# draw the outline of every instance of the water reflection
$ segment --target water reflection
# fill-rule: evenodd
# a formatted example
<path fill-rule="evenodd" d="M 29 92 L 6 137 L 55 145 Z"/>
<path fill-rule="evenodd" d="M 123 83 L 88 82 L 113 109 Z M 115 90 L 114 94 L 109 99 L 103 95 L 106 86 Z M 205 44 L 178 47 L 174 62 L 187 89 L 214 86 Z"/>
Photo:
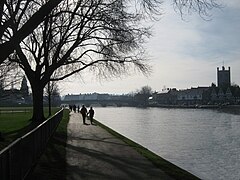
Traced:
<path fill-rule="evenodd" d="M 203 179 L 240 179 L 240 138 L 240 116 L 212 110 L 194 109 L 172 109 L 152 108 L 144 109 L 123 107 L 121 108 L 96 108 L 96 119 L 131 139 L 151 150 L 157 154 Z"/>

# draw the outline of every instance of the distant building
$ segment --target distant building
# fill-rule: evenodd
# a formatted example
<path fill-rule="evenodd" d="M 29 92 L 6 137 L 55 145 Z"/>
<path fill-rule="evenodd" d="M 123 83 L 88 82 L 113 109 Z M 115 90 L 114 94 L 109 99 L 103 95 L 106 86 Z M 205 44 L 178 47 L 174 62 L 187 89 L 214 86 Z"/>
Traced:
<path fill-rule="evenodd" d="M 20 89 L 18 89 L 14 88 L 13 83 L 10 89 L 6 89 L 2 88 L 1 83 L 0 84 L 0 105 L 10 105 L 23 104 L 27 104 L 31 102 L 31 98 L 30 97 L 26 79 L 25 76 L 24 76 L 22 80 Z"/>
<path fill-rule="evenodd" d="M 224 89 L 221 87 L 211 87 L 211 96 L 210 101 L 213 103 L 222 103 L 226 102 L 233 103 L 235 100 L 235 98 L 230 87 L 228 87 Z"/>
<path fill-rule="evenodd" d="M 76 101 L 74 102 L 83 101 L 94 100 L 98 100 L 104 97 L 104 98 L 108 99 L 109 97 L 109 95 L 103 94 L 93 93 L 91 94 L 77 94 L 79 95 L 73 94 L 69 95 L 69 94 L 64 97 L 63 101 L 68 102 L 72 102 Z"/>
<path fill-rule="evenodd" d="M 29 89 L 27 84 L 27 80 L 25 76 L 24 76 L 22 80 L 20 91 L 22 95 L 22 96 L 27 97 L 29 94 Z"/>
<path fill-rule="evenodd" d="M 222 70 L 219 69 L 219 67 L 217 67 L 217 86 L 220 87 L 226 86 L 227 87 L 231 86 L 230 72 L 230 68 L 229 66 L 227 71 L 224 66 L 222 66 Z"/>
<path fill-rule="evenodd" d="M 177 94 L 177 103 L 180 104 L 189 105 L 202 104 L 204 99 L 204 96 L 205 92 L 210 88 L 208 87 L 196 87 L 198 88 L 193 88 L 184 90 L 180 90 Z"/>
<path fill-rule="evenodd" d="M 232 103 L 237 100 L 234 99 L 236 99 L 234 93 L 234 87 L 231 86 L 231 77 L 230 72 L 231 74 L 230 68 L 229 66 L 226 70 L 224 66 L 222 66 L 222 70 L 219 69 L 219 67 L 217 67 L 217 87 L 212 86 L 211 88 L 210 101 L 212 103 L 223 103 L 227 102 Z"/>
<path fill-rule="evenodd" d="M 157 93 L 153 94 L 152 98 L 150 100 L 150 105 L 191 105 L 202 104 L 204 100 L 205 96 L 205 93 L 208 91 L 209 87 L 200 87 L 194 88 L 192 87 L 191 89 L 177 90 L 175 89 L 177 88 L 171 89 L 170 88 L 168 92 Z"/>
<path fill-rule="evenodd" d="M 72 105 L 73 104 L 79 105 L 84 104 L 87 106 L 94 105 L 92 104 L 97 105 L 108 106 L 112 105 L 121 106 L 128 106 L 132 104 L 132 97 L 128 95 L 114 95 L 108 94 L 90 93 L 88 94 L 79 94 L 77 95 L 73 94 L 69 94 L 65 96 L 62 100 L 63 103 Z"/>
<path fill-rule="evenodd" d="M 177 102 L 177 95 L 178 91 L 174 88 L 172 89 L 168 88 L 167 91 L 157 92 L 153 93 L 151 98 L 149 98 L 149 104 L 152 106 L 157 105 L 155 106 L 160 105 L 175 105 Z"/>

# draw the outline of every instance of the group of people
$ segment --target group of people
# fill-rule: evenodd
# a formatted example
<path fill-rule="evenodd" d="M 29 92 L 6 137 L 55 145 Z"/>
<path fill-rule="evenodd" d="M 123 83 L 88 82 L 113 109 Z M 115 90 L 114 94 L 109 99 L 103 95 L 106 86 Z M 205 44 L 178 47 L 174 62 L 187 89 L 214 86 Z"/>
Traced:
<path fill-rule="evenodd" d="M 77 110 L 79 114 L 80 110 L 80 107 L 75 105 L 76 104 L 72 105 L 69 105 L 70 112 L 71 111 L 72 111 L 76 113 L 76 109 Z"/>
<path fill-rule="evenodd" d="M 70 111 L 74 111 L 76 114 L 76 110 L 77 112 L 82 114 L 83 122 L 83 124 L 87 125 L 85 124 L 87 124 L 86 122 L 86 118 L 89 114 L 90 121 L 92 125 L 93 123 L 94 111 L 92 107 L 91 106 L 88 112 L 87 108 L 83 105 L 82 104 L 81 110 L 79 106 L 73 105 L 69 105 L 69 107 Z"/>
<path fill-rule="evenodd" d="M 91 106 L 88 112 L 87 109 L 83 104 L 81 109 L 80 110 L 81 115 L 82 113 L 83 123 L 84 124 L 88 124 L 86 123 L 86 119 L 87 115 L 89 115 L 90 121 L 93 126 L 93 123 L 94 111 L 92 107 Z"/>

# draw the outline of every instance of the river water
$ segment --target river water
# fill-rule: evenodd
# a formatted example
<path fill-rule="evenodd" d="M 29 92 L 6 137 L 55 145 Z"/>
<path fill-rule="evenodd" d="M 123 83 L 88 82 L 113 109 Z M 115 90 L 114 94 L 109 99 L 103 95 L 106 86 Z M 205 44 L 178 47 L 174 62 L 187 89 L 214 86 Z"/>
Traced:
<path fill-rule="evenodd" d="M 221 112 L 216 110 L 198 109 L 177 109 L 155 108 L 147 108 L 147 109 L 123 107 L 95 107 L 95 118 L 102 123 L 110 127 L 121 134 L 129 138 L 147 148 L 162 157 L 180 167 L 203 179 L 215 180 L 226 179 L 240 180 L 240 116 Z"/>

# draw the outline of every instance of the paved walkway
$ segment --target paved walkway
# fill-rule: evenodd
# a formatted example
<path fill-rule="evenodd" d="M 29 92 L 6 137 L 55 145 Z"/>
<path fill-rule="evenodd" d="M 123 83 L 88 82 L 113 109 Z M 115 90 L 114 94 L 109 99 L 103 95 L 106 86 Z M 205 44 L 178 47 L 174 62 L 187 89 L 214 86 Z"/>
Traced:
<path fill-rule="evenodd" d="M 142 156 L 135 150 L 100 127 L 95 125 L 83 125 L 81 115 L 78 113 L 74 113 L 70 112 L 70 120 L 68 126 L 67 155 L 67 161 L 68 165 L 67 170 L 68 171 L 67 180 L 95 179 L 117 179 L 121 180 L 130 179 L 171 179 L 159 169 L 153 166 L 152 163 Z M 89 120 L 86 122 L 90 124 Z"/>

